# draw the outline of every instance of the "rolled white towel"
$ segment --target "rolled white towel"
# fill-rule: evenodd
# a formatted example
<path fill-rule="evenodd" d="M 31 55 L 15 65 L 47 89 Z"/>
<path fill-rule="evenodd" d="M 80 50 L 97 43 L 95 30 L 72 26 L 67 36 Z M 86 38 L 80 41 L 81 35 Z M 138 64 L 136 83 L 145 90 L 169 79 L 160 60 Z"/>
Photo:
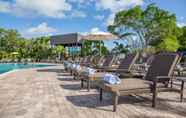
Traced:
<path fill-rule="evenodd" d="M 103 79 L 106 83 L 113 84 L 120 84 L 121 82 L 120 78 L 117 76 L 112 74 L 106 73 L 108 74 L 105 74 Z"/>
<path fill-rule="evenodd" d="M 71 65 L 71 69 L 74 70 L 75 70 L 76 66 L 76 64 L 75 63 Z"/>
<path fill-rule="evenodd" d="M 78 63 L 75 68 L 76 71 L 80 71 L 81 69 L 81 67 Z"/>
<path fill-rule="evenodd" d="M 176 65 L 176 66 L 179 71 L 183 71 L 184 70 L 182 66 L 180 64 Z"/>
<path fill-rule="evenodd" d="M 88 68 L 85 68 L 84 72 L 86 75 L 90 75 L 95 73 L 97 71 L 95 69 L 87 67 Z"/>

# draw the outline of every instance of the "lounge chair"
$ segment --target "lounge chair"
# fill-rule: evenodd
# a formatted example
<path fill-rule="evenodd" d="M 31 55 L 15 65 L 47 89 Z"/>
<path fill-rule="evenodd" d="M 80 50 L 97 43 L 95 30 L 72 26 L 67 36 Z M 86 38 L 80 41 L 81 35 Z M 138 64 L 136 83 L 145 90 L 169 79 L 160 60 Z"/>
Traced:
<path fill-rule="evenodd" d="M 95 56 L 92 60 L 91 67 L 94 68 L 99 67 L 102 63 L 103 65 L 104 57 L 104 56 Z"/>
<path fill-rule="evenodd" d="M 180 57 L 176 54 L 169 53 L 167 54 L 163 53 L 165 54 L 159 54 L 155 55 L 155 57 L 150 67 L 149 68 L 147 73 L 144 79 L 134 78 L 128 78 L 122 79 L 120 84 L 115 85 L 111 85 L 104 82 L 100 82 L 99 86 L 100 88 L 100 99 L 102 102 L 102 95 L 103 91 L 111 92 L 113 96 L 113 111 L 116 111 L 117 107 L 118 101 L 119 96 L 126 95 L 134 94 L 147 93 L 151 93 L 153 94 L 152 103 L 152 107 L 154 107 L 156 106 L 157 96 L 158 92 L 175 91 L 183 94 L 182 87 L 181 89 L 168 87 L 169 81 L 172 79 L 174 70 L 179 58 Z"/>
<path fill-rule="evenodd" d="M 87 82 L 87 90 L 90 91 L 91 82 L 96 81 L 102 80 L 101 79 L 105 74 L 105 72 L 109 72 L 120 73 L 120 74 L 125 73 L 121 76 L 129 77 L 132 77 L 133 76 L 132 73 L 132 68 L 137 59 L 139 55 L 138 53 L 133 53 L 135 54 L 131 54 L 127 55 L 124 59 L 122 59 L 120 64 L 117 68 L 115 67 L 109 66 L 106 68 L 101 68 L 97 69 L 97 72 L 93 74 L 89 75 L 82 75 L 81 78 L 81 83 L 82 87 L 84 86 L 84 82 Z M 107 62 L 108 64 L 108 61 Z"/>
<path fill-rule="evenodd" d="M 112 55 L 106 55 L 108 56 L 104 57 L 103 63 L 99 63 L 101 64 L 95 67 L 94 68 L 101 71 L 101 70 L 105 70 L 104 69 L 112 67 L 113 63 L 116 58 L 116 56 Z"/>
<path fill-rule="evenodd" d="M 132 74 L 134 63 L 135 65 L 137 58 L 138 60 L 139 54 L 140 53 L 135 53 L 127 55 L 124 59 L 122 59 L 118 67 L 109 67 L 104 69 L 105 72 L 109 72 L 120 73 L 121 76 L 125 76 L 128 75 L 128 77 L 131 73 Z M 122 75 L 123 72 L 124 75 Z"/>

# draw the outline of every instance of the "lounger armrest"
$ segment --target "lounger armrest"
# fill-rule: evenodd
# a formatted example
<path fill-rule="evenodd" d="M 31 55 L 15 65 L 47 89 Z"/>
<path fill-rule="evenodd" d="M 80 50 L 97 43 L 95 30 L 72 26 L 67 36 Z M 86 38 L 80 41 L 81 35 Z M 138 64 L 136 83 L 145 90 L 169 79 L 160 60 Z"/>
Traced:
<path fill-rule="evenodd" d="M 118 68 L 105 68 L 105 69 L 102 69 L 103 71 L 107 71 L 107 72 L 118 72 L 118 73 L 122 73 L 123 71 L 124 73 L 128 73 L 129 72 L 128 69 L 118 69 Z M 101 70 L 101 69 L 100 70 Z"/>
<path fill-rule="evenodd" d="M 183 81 L 186 82 L 186 77 L 175 77 L 175 79 L 179 81 Z"/>
<path fill-rule="evenodd" d="M 116 72 L 129 72 L 129 70 L 127 69 L 115 69 Z"/>
<path fill-rule="evenodd" d="M 157 76 L 155 79 L 156 82 L 164 82 L 169 81 L 171 77 L 169 76 Z"/>

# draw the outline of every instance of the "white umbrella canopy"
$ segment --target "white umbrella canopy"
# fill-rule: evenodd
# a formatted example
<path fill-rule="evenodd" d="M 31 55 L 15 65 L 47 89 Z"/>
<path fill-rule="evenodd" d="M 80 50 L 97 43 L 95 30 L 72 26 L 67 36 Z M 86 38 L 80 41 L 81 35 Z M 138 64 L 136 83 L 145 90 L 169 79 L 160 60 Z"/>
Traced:
<path fill-rule="evenodd" d="M 97 33 L 91 33 L 87 35 L 84 35 L 82 39 L 85 40 L 114 40 L 119 39 L 119 37 L 110 33 L 104 32 L 99 32 Z"/>
<path fill-rule="evenodd" d="M 89 40 L 96 41 L 111 40 L 118 40 L 119 38 L 119 37 L 110 33 L 106 32 L 92 32 L 92 33 L 85 35 L 81 38 L 84 40 Z M 99 54 L 101 55 L 101 44 L 100 46 L 100 50 Z"/>

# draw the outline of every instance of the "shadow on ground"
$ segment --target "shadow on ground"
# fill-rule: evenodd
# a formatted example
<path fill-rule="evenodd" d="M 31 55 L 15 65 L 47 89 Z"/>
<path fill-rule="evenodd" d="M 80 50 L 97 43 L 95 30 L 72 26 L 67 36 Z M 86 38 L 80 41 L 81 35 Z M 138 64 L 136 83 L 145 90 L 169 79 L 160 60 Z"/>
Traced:
<path fill-rule="evenodd" d="M 81 84 L 69 84 L 67 85 L 60 85 L 61 88 L 71 90 L 78 90 L 78 91 L 82 89 L 80 85 Z"/>
<path fill-rule="evenodd" d="M 101 107 L 108 106 L 112 105 L 112 98 L 110 94 L 108 94 L 104 96 L 103 95 L 103 100 L 101 103 L 99 100 L 99 94 L 89 94 L 87 95 L 83 95 L 71 96 L 67 96 L 67 100 L 68 100 L 73 104 L 80 107 L 98 108 Z M 133 104 L 146 102 L 146 100 L 142 99 L 137 99 L 136 97 L 130 96 L 123 96 L 125 97 L 120 97 L 119 102 L 119 104 Z"/>
<path fill-rule="evenodd" d="M 71 74 L 69 73 L 61 72 L 63 73 L 58 73 L 58 76 L 71 76 Z"/>
<path fill-rule="evenodd" d="M 63 75 L 65 76 L 58 76 L 57 79 L 61 81 L 80 81 L 73 78 L 75 77 L 68 75 L 70 76 L 66 75 Z"/>
<path fill-rule="evenodd" d="M 153 111 L 154 110 L 163 112 L 171 114 L 175 114 L 186 117 L 186 111 L 184 106 L 180 105 L 174 106 L 176 105 L 172 105 L 169 103 L 167 102 L 173 102 L 173 100 L 165 99 L 158 99 L 158 103 L 156 108 L 152 108 L 151 105 L 151 96 L 150 98 L 137 95 L 131 96 L 132 95 L 128 96 L 124 96 L 120 97 L 119 102 L 119 104 L 130 104 L 135 106 L 136 107 L 145 109 L 149 111 Z M 111 95 L 107 95 L 109 94 L 103 96 L 103 100 L 101 103 L 99 100 L 99 95 L 97 94 L 90 94 L 88 95 L 83 95 L 69 96 L 65 97 L 73 104 L 80 107 L 86 107 L 93 108 L 101 110 L 107 111 L 112 111 L 112 99 Z M 177 101 L 176 99 L 174 102 L 178 102 L 178 104 L 182 104 Z M 108 108 L 102 108 L 105 107 L 105 106 L 110 108 L 108 110 Z M 137 117 L 141 117 L 143 118 L 143 116 L 139 116 Z M 146 117 L 144 113 L 144 118 Z M 161 115 L 160 116 L 161 118 Z"/>
<path fill-rule="evenodd" d="M 60 73 L 64 71 L 61 69 L 39 69 L 36 71 L 41 72 L 51 72 Z"/>

